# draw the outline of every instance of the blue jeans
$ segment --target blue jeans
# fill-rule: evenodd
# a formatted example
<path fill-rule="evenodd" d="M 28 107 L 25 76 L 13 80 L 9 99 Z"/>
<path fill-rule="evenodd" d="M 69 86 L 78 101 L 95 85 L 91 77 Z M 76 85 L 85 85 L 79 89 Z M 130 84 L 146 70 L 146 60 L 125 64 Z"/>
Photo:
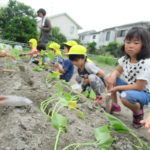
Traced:
<path fill-rule="evenodd" d="M 150 102 L 150 93 L 148 93 L 144 91 L 130 90 L 126 90 L 128 91 L 121 91 L 121 97 L 126 99 L 127 100 L 131 103 L 133 104 L 138 103 L 140 103 L 141 107 L 145 106 L 143 105 L 148 105 Z M 127 84 L 127 83 L 123 80 L 119 78 L 117 78 L 116 82 L 116 86 L 128 85 Z"/>

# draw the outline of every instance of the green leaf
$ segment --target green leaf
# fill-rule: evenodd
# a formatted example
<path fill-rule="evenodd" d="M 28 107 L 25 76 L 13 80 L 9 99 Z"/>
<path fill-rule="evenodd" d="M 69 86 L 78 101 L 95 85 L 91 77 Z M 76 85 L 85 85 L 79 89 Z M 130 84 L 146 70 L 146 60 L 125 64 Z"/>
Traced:
<path fill-rule="evenodd" d="M 90 92 L 90 98 L 95 99 L 96 97 L 96 95 L 94 91 L 92 89 Z"/>
<path fill-rule="evenodd" d="M 54 56 L 52 52 L 48 51 L 47 56 L 52 62 L 54 60 Z"/>
<path fill-rule="evenodd" d="M 20 51 L 16 49 L 13 49 L 11 52 L 12 56 L 17 57 L 20 55 Z"/>
<path fill-rule="evenodd" d="M 51 123 L 53 127 L 57 129 L 62 129 L 60 130 L 65 131 L 66 130 L 68 121 L 67 121 L 66 117 L 63 116 L 57 113 L 53 113 L 55 114 L 53 115 Z"/>
<path fill-rule="evenodd" d="M 60 75 L 57 73 L 49 73 L 49 77 L 51 77 L 53 79 L 58 79 Z"/>
<path fill-rule="evenodd" d="M 68 106 L 68 101 L 66 99 L 62 98 L 60 98 L 60 101 L 59 101 L 62 106 Z"/>
<path fill-rule="evenodd" d="M 77 113 L 79 117 L 79 118 L 84 119 L 85 119 L 85 116 L 83 112 L 77 109 L 76 108 Z"/>
<path fill-rule="evenodd" d="M 71 109 L 76 109 L 77 107 L 77 101 L 69 101 L 68 104 L 68 108 Z"/>
<path fill-rule="evenodd" d="M 38 72 L 44 71 L 43 70 L 43 69 L 39 67 L 37 67 L 32 70 Z"/>
<path fill-rule="evenodd" d="M 65 99 L 68 101 L 72 101 L 72 94 L 67 92 L 63 92 L 65 93 L 63 94 Z"/>
<path fill-rule="evenodd" d="M 94 129 L 94 133 L 95 137 L 98 142 L 99 148 L 103 150 L 107 150 L 111 147 L 113 140 L 112 136 L 110 134 L 110 128 L 109 130 L 108 126 L 104 126 Z"/>
<path fill-rule="evenodd" d="M 105 113 L 106 116 L 110 122 L 111 128 L 120 133 L 128 133 L 130 129 L 120 120 L 112 115 L 111 115 L 107 113 Z"/>

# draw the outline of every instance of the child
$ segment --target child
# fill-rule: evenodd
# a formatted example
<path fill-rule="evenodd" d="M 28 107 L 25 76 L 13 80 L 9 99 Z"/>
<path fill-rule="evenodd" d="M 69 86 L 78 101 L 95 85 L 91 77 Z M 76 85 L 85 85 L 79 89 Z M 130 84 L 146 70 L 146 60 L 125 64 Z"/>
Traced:
<path fill-rule="evenodd" d="M 64 44 L 64 53 L 67 54 L 72 46 L 78 45 L 79 44 L 75 41 L 71 40 L 72 41 L 69 41 L 65 43 Z M 93 61 L 88 58 L 87 57 L 87 61 L 93 63 Z M 87 53 L 87 49 L 85 49 L 85 53 Z"/>
<path fill-rule="evenodd" d="M 21 56 L 22 56 L 28 55 L 36 57 L 39 53 L 39 51 L 37 49 L 37 40 L 35 39 L 30 39 L 29 41 L 29 45 L 32 51 L 25 53 L 21 54 Z"/>
<path fill-rule="evenodd" d="M 68 59 L 64 60 L 64 61 L 62 65 L 56 65 L 56 67 L 59 71 L 59 72 L 63 74 L 60 76 L 60 79 L 65 80 L 67 82 L 69 82 L 71 79 L 73 75 L 74 71 L 74 66 L 70 60 Z M 73 41 L 69 41 L 65 43 L 64 44 L 64 53 L 67 54 L 72 46 L 75 45 L 77 45 L 77 42 Z"/>
<path fill-rule="evenodd" d="M 150 60 L 145 58 L 150 58 L 150 36 L 149 32 L 142 28 L 134 27 L 128 31 L 127 35 L 126 35 L 124 44 L 123 49 L 126 55 L 119 59 L 119 64 L 116 70 L 112 74 L 107 76 L 106 79 L 106 84 L 109 90 L 112 94 L 112 99 L 114 103 L 112 105 L 112 109 L 114 112 L 118 105 L 117 102 L 116 92 L 119 91 L 121 92 L 121 100 L 123 104 L 133 112 L 133 128 L 137 128 L 141 127 L 140 121 L 143 120 L 144 113 L 143 110 L 143 106 L 148 104 L 150 101 Z M 123 80 L 119 78 L 122 73 L 124 79 L 125 80 Z"/>
<path fill-rule="evenodd" d="M 71 40 L 72 41 L 65 42 L 64 45 L 64 53 L 67 54 L 72 46 L 78 45 L 79 44 L 75 41 Z"/>
<path fill-rule="evenodd" d="M 81 83 L 82 83 L 83 88 L 90 86 L 93 90 L 95 93 L 97 97 L 94 101 L 98 101 L 100 105 L 101 104 L 103 103 L 102 99 L 101 94 L 104 90 L 105 88 L 104 81 L 103 83 L 104 72 L 93 63 L 87 61 L 86 50 L 86 48 L 80 45 L 74 45 L 70 50 L 68 54 L 69 56 L 69 58 L 78 69 L 79 79 L 78 77 L 78 82 Z"/>
<path fill-rule="evenodd" d="M 59 64 L 63 64 L 64 60 L 63 60 L 60 48 L 60 45 L 57 43 L 54 42 L 50 43 L 50 44 L 48 48 L 53 52 L 54 56 L 54 63 L 55 65 L 58 61 Z"/>
<path fill-rule="evenodd" d="M 148 129 L 148 133 L 150 133 L 150 112 L 146 120 L 142 120 L 141 123 L 142 125 L 143 123 L 144 127 Z"/>

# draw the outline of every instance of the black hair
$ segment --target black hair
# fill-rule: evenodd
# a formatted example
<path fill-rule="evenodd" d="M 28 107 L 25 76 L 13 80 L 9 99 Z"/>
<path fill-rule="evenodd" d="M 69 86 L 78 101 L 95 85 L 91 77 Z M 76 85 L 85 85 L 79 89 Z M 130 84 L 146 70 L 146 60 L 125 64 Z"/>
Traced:
<path fill-rule="evenodd" d="M 71 47 L 71 46 L 64 44 L 65 48 L 66 46 L 69 51 Z"/>
<path fill-rule="evenodd" d="M 72 54 L 74 55 L 69 55 L 69 59 L 72 61 L 78 61 L 79 59 L 83 59 L 88 58 L 84 55 Z"/>
<path fill-rule="evenodd" d="M 42 13 L 45 17 L 46 13 L 46 10 L 42 8 L 40 8 L 37 12 L 37 14 Z"/>
<path fill-rule="evenodd" d="M 138 38 L 137 39 L 142 41 L 142 46 L 141 50 L 137 55 L 137 60 L 146 59 L 146 58 L 150 58 L 150 32 L 147 30 L 141 27 L 134 27 L 130 29 L 127 34 L 125 38 L 125 41 L 128 40 L 130 41 L 131 40 L 134 38 Z M 125 44 L 124 44 L 121 49 L 124 53 L 125 51 Z M 127 54 L 126 53 L 127 58 L 129 58 L 131 57 Z"/>
<path fill-rule="evenodd" d="M 37 50 L 41 51 L 42 50 L 46 50 L 46 48 L 45 44 L 41 43 L 37 45 Z"/>

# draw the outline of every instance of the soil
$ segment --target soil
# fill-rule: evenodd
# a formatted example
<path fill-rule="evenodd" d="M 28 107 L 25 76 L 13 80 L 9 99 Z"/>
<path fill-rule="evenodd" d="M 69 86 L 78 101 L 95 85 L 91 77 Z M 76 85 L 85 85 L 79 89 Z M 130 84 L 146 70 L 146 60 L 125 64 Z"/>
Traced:
<path fill-rule="evenodd" d="M 0 95 L 14 95 L 27 97 L 33 101 L 32 105 L 24 107 L 0 107 L 0 150 L 53 150 L 57 130 L 51 127 L 49 119 L 40 111 L 40 103 L 44 100 L 56 93 L 56 89 L 53 87 L 48 88 L 45 83 L 45 79 L 48 72 L 34 72 L 33 69 L 34 66 L 27 63 L 15 64 L 17 68 L 15 72 L 4 72 L 2 71 L 7 65 L 3 63 L 3 59 L 1 59 L 0 72 Z M 66 146 L 73 143 L 94 142 L 95 140 L 93 133 L 93 129 L 109 123 L 105 117 L 103 112 L 96 108 L 92 101 L 87 103 L 87 99 L 85 97 L 81 97 L 78 107 L 85 115 L 85 119 L 79 118 L 75 110 L 69 110 L 64 107 L 60 113 L 64 115 L 68 120 L 68 126 L 67 131 L 60 136 L 58 147 L 58 150 L 62 150 Z M 129 134 L 111 134 L 116 139 L 112 145 L 111 150 L 134 150 L 131 144 L 136 142 Z M 131 122 L 131 115 L 126 108 L 122 107 L 123 111 L 117 116 L 122 120 L 131 128 L 130 124 Z M 139 129 L 134 131 L 147 142 L 150 143 L 149 137 L 144 128 Z M 99 148 L 95 146 L 89 146 L 85 147 L 78 148 L 78 150 L 99 150 Z M 126 138 L 127 136 L 131 142 L 127 141 Z M 75 82 L 73 77 L 71 84 Z M 73 148 L 69 149 L 73 150 Z"/>

